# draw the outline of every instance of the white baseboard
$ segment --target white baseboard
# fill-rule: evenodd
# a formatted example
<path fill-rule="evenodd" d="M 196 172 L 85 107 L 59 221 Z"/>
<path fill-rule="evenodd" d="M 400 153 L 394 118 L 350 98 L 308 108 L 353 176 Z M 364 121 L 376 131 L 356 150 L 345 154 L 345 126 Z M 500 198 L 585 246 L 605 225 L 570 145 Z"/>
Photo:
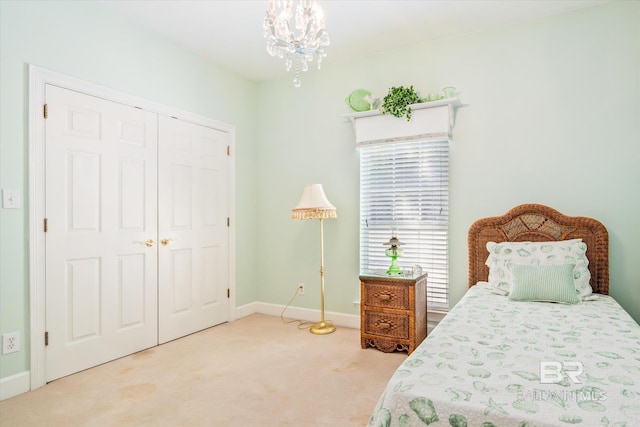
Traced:
<path fill-rule="evenodd" d="M 236 307 L 235 320 L 257 313 L 258 307 L 256 306 L 260 303 L 255 302 L 251 302 L 253 303 L 246 304 L 242 306 Z"/>
<path fill-rule="evenodd" d="M 0 400 L 5 400 L 23 393 L 29 392 L 30 388 L 30 375 L 29 370 L 21 373 L 0 379 Z"/>
<path fill-rule="evenodd" d="M 274 316 L 280 316 L 285 306 L 281 305 L 259 302 L 254 302 L 236 308 L 236 319 L 256 313 Z M 289 306 L 283 316 L 288 319 L 295 319 L 312 322 L 316 322 L 320 321 L 320 310 L 295 307 Z M 325 311 L 325 319 L 331 321 L 338 326 L 360 329 L 360 316 L 342 313 Z"/>

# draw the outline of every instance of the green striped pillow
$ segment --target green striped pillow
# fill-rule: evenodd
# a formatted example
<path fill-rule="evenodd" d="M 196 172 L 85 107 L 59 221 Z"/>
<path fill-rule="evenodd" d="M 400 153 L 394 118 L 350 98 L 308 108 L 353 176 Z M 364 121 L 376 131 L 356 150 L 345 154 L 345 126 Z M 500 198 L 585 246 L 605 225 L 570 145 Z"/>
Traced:
<path fill-rule="evenodd" d="M 537 301 L 575 304 L 579 302 L 574 282 L 573 271 L 576 264 L 544 265 L 523 265 L 513 264 L 510 269 L 513 280 L 513 284 L 509 295 L 509 299 L 519 301 Z"/>

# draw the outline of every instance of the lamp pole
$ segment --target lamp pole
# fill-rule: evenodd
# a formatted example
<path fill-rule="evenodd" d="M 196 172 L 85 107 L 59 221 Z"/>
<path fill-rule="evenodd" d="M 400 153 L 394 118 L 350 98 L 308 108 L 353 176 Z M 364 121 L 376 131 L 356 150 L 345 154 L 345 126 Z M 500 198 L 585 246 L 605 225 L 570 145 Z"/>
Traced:
<path fill-rule="evenodd" d="M 320 279 L 321 301 L 321 322 L 323 325 L 325 321 L 324 314 L 324 267 L 323 244 L 323 218 L 319 218 L 320 230 Z"/>
<path fill-rule="evenodd" d="M 311 333 L 323 335 L 324 334 L 328 334 L 334 332 L 336 328 L 333 324 L 328 324 L 325 322 L 324 311 L 324 267 L 323 244 L 323 218 L 319 218 L 320 230 L 320 280 L 321 314 L 321 321 L 312 325 L 310 329 Z"/>

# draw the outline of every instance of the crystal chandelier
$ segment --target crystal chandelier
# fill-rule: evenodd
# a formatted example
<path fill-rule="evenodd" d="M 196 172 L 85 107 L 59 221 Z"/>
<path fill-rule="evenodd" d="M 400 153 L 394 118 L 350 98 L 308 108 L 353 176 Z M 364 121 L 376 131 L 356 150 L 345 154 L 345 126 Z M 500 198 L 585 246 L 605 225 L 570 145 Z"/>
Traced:
<path fill-rule="evenodd" d="M 301 81 L 299 76 L 300 70 L 307 71 L 309 63 L 316 59 L 320 70 L 322 58 L 326 56 L 325 49 L 330 43 L 328 34 L 324 27 L 324 16 L 322 8 L 317 4 L 316 0 L 300 0 L 295 8 L 295 21 L 291 23 L 293 15 L 293 0 L 271 0 L 263 24 L 264 36 L 267 40 L 267 52 L 272 56 L 284 58 L 287 71 L 295 67 L 295 77 L 293 81 L 295 87 L 301 87 Z"/>

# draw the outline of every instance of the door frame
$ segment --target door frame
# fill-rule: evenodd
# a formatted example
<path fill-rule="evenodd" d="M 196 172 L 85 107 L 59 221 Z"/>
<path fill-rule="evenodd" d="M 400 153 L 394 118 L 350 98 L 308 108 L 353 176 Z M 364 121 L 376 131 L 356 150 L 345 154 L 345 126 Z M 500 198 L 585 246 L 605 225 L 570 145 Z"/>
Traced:
<path fill-rule="evenodd" d="M 29 64 L 29 103 L 28 118 L 29 152 L 29 242 L 30 338 L 30 381 L 31 391 L 46 384 L 46 352 L 44 337 L 46 324 L 45 237 L 43 222 L 45 215 L 45 124 L 43 116 L 43 107 L 45 99 L 45 85 L 49 84 L 144 110 L 166 116 L 175 117 L 188 122 L 228 132 L 230 149 L 229 162 L 229 238 L 228 287 L 230 291 L 228 321 L 235 321 L 236 255 L 236 207 L 235 126 L 182 110 L 151 101 L 41 67 Z"/>

